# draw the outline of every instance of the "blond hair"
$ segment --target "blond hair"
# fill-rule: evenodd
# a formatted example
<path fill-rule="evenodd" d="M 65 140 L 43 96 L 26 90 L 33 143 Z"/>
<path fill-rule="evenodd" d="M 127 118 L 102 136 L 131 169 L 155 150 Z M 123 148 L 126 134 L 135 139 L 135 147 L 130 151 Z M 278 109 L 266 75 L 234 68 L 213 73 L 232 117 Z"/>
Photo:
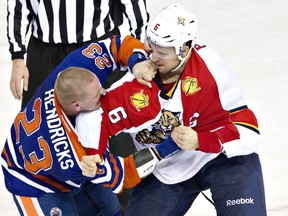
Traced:
<path fill-rule="evenodd" d="M 56 94 L 59 102 L 62 105 L 67 105 L 74 102 L 84 100 L 87 92 L 86 87 L 89 84 L 95 79 L 95 74 L 94 74 L 90 71 L 86 69 L 77 67 L 71 67 L 62 71 L 58 76 L 56 80 L 55 87 Z"/>

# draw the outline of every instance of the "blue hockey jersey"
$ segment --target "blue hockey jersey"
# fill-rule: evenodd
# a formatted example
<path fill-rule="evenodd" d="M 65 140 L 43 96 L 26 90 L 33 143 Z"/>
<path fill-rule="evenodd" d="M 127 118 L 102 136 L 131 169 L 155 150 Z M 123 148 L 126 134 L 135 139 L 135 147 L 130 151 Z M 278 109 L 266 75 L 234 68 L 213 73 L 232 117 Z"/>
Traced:
<path fill-rule="evenodd" d="M 121 190 L 124 179 L 124 159 L 112 155 L 108 152 L 101 170 L 95 179 L 90 179 L 81 175 L 80 163 L 82 156 L 86 154 L 85 150 L 81 143 L 70 119 L 65 114 L 61 108 L 54 93 L 54 85 L 57 77 L 60 72 L 69 67 L 79 67 L 87 69 L 96 74 L 102 85 L 114 69 L 128 64 L 128 59 L 133 53 L 133 48 L 144 49 L 142 43 L 128 35 L 123 39 L 118 36 L 112 38 L 98 43 L 93 43 L 77 50 L 68 55 L 59 66 L 55 68 L 46 80 L 38 88 L 30 101 L 17 115 L 13 123 L 1 155 L 1 163 L 7 189 L 13 194 L 33 197 L 37 197 L 44 193 L 62 192 L 66 192 L 72 189 L 80 187 L 83 180 L 90 180 L 97 183 L 103 183 L 110 187 L 117 193 Z M 106 150 L 107 141 L 98 148 L 104 153 Z"/>

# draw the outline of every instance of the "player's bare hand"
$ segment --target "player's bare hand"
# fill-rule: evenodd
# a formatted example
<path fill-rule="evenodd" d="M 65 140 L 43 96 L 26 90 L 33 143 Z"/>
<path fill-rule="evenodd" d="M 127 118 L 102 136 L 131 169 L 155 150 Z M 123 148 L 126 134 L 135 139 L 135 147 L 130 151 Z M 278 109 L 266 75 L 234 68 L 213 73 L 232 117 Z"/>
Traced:
<path fill-rule="evenodd" d="M 179 127 L 175 127 L 172 132 L 171 135 L 172 138 L 179 147 L 184 150 L 194 150 L 198 148 L 199 148 L 198 137 L 197 132 L 192 129 L 192 128 L 185 126 L 177 126 Z"/>
<path fill-rule="evenodd" d="M 88 156 L 86 155 L 82 157 L 81 165 L 82 173 L 85 176 L 90 177 L 94 177 L 96 174 L 97 168 L 96 164 L 99 163 L 103 162 L 102 161 L 101 157 L 97 154 L 95 155 L 90 155 Z"/>
<path fill-rule="evenodd" d="M 12 93 L 15 99 L 21 100 L 22 98 L 22 79 L 23 81 L 23 88 L 26 92 L 28 89 L 28 83 L 29 73 L 28 69 L 25 64 L 23 59 L 14 59 L 12 62 L 12 67 L 10 83 L 10 90 Z"/>
<path fill-rule="evenodd" d="M 150 60 L 147 60 L 140 62 L 134 65 L 134 66 L 132 69 L 132 71 L 138 81 L 139 82 L 149 87 L 150 88 L 152 87 L 151 83 L 150 83 L 155 76 L 157 72 L 157 69 L 154 63 Z"/>

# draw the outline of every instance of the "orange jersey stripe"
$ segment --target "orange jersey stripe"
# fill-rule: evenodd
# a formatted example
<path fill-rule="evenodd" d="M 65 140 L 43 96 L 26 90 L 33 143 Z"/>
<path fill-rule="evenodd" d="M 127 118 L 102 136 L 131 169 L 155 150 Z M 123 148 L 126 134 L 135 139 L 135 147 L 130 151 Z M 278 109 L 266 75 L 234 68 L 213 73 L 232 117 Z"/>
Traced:
<path fill-rule="evenodd" d="M 118 62 L 118 58 L 117 45 L 116 40 L 116 36 L 115 34 L 112 38 L 111 45 L 111 49 L 113 57 L 115 62 Z"/>
<path fill-rule="evenodd" d="M 140 49 L 145 50 L 144 44 L 132 36 L 126 36 L 122 42 L 122 43 L 119 50 L 118 55 L 118 62 L 122 65 L 128 65 L 128 61 L 129 57 L 133 54 L 133 50 L 136 49 Z"/>
<path fill-rule="evenodd" d="M 56 110 L 67 135 L 68 135 L 72 145 L 75 150 L 76 153 L 79 161 L 82 161 L 82 157 L 87 154 L 84 148 L 78 139 L 78 135 L 74 132 L 74 130 L 71 126 L 67 121 L 66 118 L 62 112 L 62 110 L 56 96 L 56 91 L 54 91 L 54 97 Z"/>
<path fill-rule="evenodd" d="M 6 160 L 9 167 L 12 167 L 12 164 L 10 158 L 9 159 L 8 154 L 5 148 L 4 148 L 2 153 L 5 155 Z"/>
<path fill-rule="evenodd" d="M 53 186 L 59 190 L 63 192 L 69 192 L 70 190 L 57 182 L 54 181 L 47 177 L 39 175 L 34 175 L 32 176 L 44 182 Z"/>
<path fill-rule="evenodd" d="M 131 188 L 137 185 L 141 180 L 138 174 L 134 161 L 133 155 L 131 155 L 127 158 L 124 158 L 124 188 Z"/>
<path fill-rule="evenodd" d="M 109 155 L 109 156 L 112 163 L 113 163 L 113 167 L 111 168 L 114 168 L 115 174 L 113 182 L 110 184 L 112 188 L 114 188 L 118 181 L 120 171 L 118 167 L 115 159 L 114 158 L 112 154 Z"/>
<path fill-rule="evenodd" d="M 32 201 L 32 198 L 23 196 L 19 196 L 23 205 L 23 206 L 26 211 L 27 215 L 32 216 L 38 216 L 38 214 Z"/>

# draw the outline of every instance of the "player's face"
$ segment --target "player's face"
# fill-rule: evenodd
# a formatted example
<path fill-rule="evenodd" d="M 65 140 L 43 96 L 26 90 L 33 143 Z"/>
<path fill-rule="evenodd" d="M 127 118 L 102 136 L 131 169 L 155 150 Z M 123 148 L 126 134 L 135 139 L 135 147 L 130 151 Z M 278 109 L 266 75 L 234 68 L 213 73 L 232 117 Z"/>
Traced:
<path fill-rule="evenodd" d="M 87 96 L 82 102 L 81 100 L 81 110 L 84 111 L 90 111 L 98 109 L 101 105 L 100 101 L 100 97 L 104 94 L 105 90 L 102 87 L 98 78 L 95 75 L 95 79 L 90 84 L 85 87 L 86 88 Z"/>
<path fill-rule="evenodd" d="M 177 56 L 174 47 L 161 47 L 151 43 L 151 51 L 150 49 L 151 55 L 151 59 L 156 66 L 158 70 L 159 73 L 167 73 L 174 69 L 178 65 L 180 61 Z"/>

